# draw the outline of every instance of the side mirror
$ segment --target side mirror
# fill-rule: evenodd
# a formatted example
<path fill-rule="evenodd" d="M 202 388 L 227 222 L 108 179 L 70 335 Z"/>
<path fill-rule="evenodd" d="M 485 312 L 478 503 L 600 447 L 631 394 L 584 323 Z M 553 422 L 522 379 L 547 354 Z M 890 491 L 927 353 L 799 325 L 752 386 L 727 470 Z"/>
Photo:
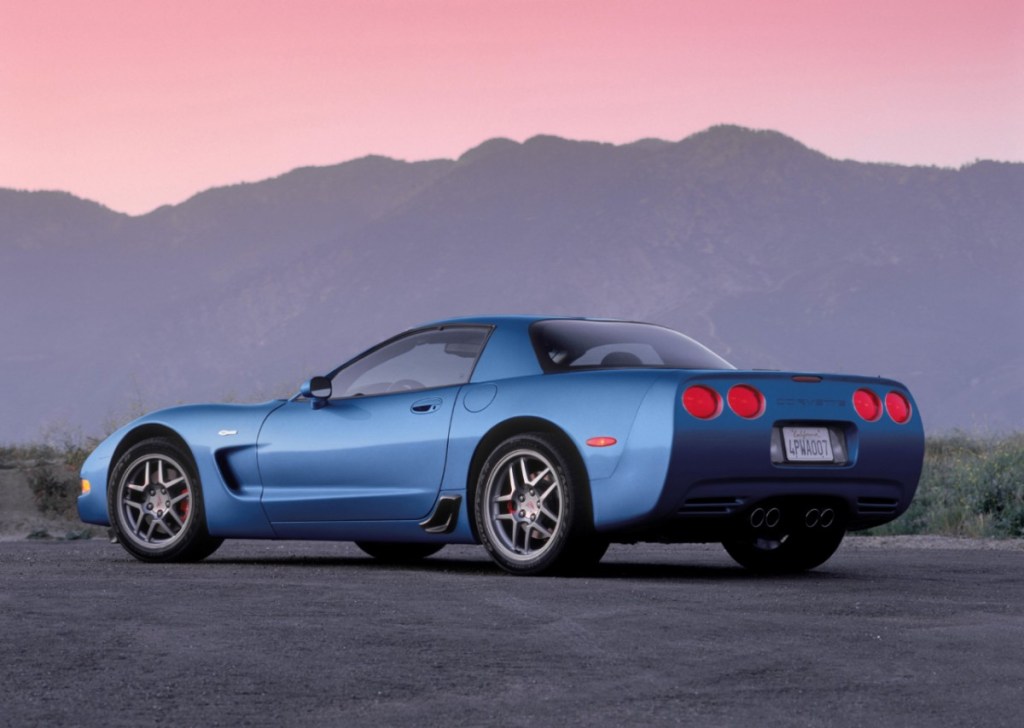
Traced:
<path fill-rule="evenodd" d="M 332 394 L 332 385 L 329 378 L 322 376 L 316 376 L 301 385 L 300 391 L 301 395 L 306 398 L 312 400 L 312 405 L 313 409 L 318 409 L 324 407 Z"/>

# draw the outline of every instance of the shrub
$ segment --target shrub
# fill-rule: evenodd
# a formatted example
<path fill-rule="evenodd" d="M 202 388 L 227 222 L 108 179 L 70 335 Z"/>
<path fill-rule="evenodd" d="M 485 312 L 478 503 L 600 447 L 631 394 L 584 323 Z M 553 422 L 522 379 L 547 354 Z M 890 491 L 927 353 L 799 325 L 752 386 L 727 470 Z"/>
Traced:
<path fill-rule="evenodd" d="M 34 468 L 28 473 L 28 480 L 38 510 L 44 515 L 67 519 L 77 519 L 76 501 L 80 488 L 80 483 L 75 470 L 65 462 L 43 464 Z"/>
<path fill-rule="evenodd" d="M 976 438 L 960 435 L 931 438 L 927 441 L 923 471 L 917 495 L 907 512 L 895 522 L 871 531 L 877 534 L 919 534 L 923 533 L 970 537 L 1024 538 L 1024 433 L 996 439 Z"/>
<path fill-rule="evenodd" d="M 27 445 L 0 447 L 0 467 L 18 469 L 25 473 L 37 509 L 44 515 L 70 520 L 77 520 L 76 500 L 80 490 L 79 469 L 96 441 L 64 435 L 56 439 L 51 435 L 44 442 Z"/>

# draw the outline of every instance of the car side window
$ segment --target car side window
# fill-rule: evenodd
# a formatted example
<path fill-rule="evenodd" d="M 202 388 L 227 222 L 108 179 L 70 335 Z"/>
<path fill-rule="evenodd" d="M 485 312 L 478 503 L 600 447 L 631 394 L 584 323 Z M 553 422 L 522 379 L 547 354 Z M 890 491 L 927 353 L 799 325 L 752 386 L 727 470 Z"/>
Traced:
<path fill-rule="evenodd" d="M 407 391 L 462 384 L 468 382 L 489 332 L 486 327 L 455 326 L 414 332 L 384 344 L 337 371 L 332 380 L 333 398 L 341 398 Z"/>
<path fill-rule="evenodd" d="M 553 319 L 534 322 L 529 329 L 540 366 L 547 372 L 562 372 L 586 368 L 601 369 L 628 368 L 632 367 L 727 370 L 735 367 L 697 342 L 677 332 L 655 325 L 631 322 L 567 319 Z"/>
<path fill-rule="evenodd" d="M 610 367 L 664 366 L 664 362 L 653 347 L 648 344 L 640 343 L 615 343 L 596 346 L 588 350 L 572 362 L 573 367 L 601 366 Z"/>

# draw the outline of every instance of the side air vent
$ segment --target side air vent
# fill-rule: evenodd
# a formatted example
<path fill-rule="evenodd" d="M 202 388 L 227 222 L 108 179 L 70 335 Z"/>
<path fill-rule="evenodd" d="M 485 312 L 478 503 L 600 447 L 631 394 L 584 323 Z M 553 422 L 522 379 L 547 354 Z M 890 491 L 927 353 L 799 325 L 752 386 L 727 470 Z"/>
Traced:
<path fill-rule="evenodd" d="M 429 518 L 419 523 L 420 527 L 429 534 L 444 534 L 451 533 L 457 525 L 462 496 L 442 496 L 439 500 L 434 511 Z"/>

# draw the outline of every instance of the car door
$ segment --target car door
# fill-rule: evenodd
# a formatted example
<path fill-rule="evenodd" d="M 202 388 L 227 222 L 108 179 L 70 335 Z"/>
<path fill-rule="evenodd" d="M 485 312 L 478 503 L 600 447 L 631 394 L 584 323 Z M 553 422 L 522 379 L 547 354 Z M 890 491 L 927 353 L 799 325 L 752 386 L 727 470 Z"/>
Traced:
<path fill-rule="evenodd" d="M 276 410 L 267 418 L 259 435 L 258 456 L 263 488 L 263 506 L 272 523 L 290 522 L 418 519 L 426 516 L 437 497 L 445 467 L 449 427 L 459 388 L 469 379 L 489 330 L 482 327 L 461 326 L 414 331 L 381 345 L 332 373 L 332 397 L 319 400 L 295 399 Z"/>

